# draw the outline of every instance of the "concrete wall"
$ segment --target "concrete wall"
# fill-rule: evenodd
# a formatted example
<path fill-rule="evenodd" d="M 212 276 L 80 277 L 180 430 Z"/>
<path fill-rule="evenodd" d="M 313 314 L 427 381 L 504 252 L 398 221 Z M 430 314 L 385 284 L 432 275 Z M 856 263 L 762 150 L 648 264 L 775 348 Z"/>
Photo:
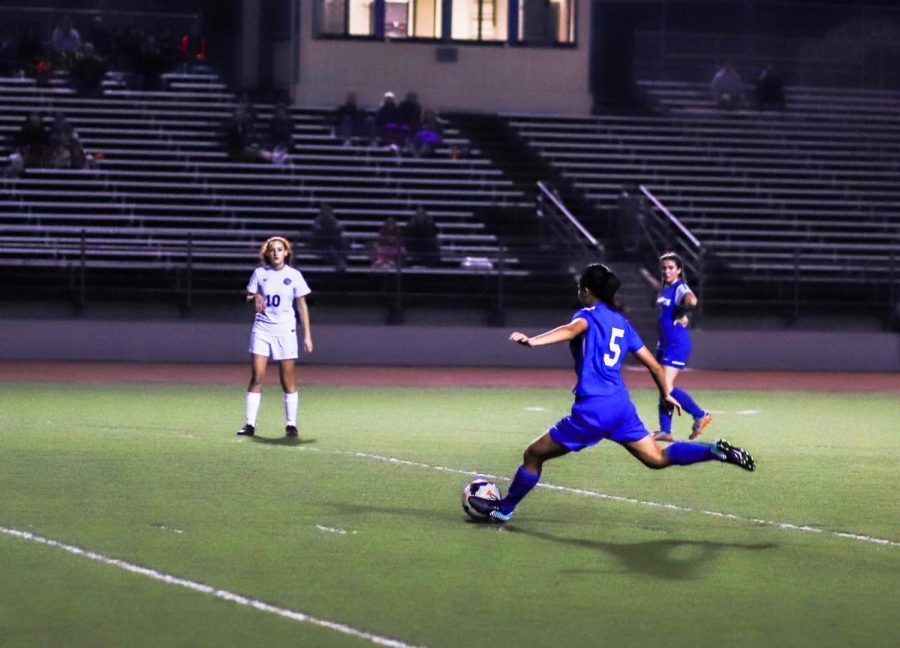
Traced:
<path fill-rule="evenodd" d="M 446 111 L 455 110 L 487 112 L 517 111 L 586 114 L 591 106 L 589 86 L 589 2 L 581 0 L 576 8 L 577 24 L 577 45 L 572 48 L 548 48 L 446 43 L 379 42 L 313 38 L 313 2 L 301 2 L 300 45 L 300 69 L 293 99 L 298 104 L 312 106 L 335 106 L 342 103 L 347 89 L 357 90 L 360 106 L 378 106 L 385 91 L 393 91 L 399 102 L 408 91 L 418 92 L 422 105 Z M 436 62 L 436 48 L 448 46 L 457 48 L 457 62 Z"/>
<path fill-rule="evenodd" d="M 232 362 L 245 360 L 249 325 L 244 323 L 177 321 L 138 322 L 71 319 L 36 320 L 4 318 L 0 323 L 0 360 L 91 360 L 157 362 Z M 533 350 L 522 349 L 507 342 L 509 329 L 477 326 L 403 326 L 322 324 L 314 327 L 315 352 L 305 360 L 311 364 L 345 364 L 522 367 L 569 367 L 570 361 L 565 345 Z M 900 335 L 870 332 L 725 331 L 695 331 L 692 367 L 700 369 L 844 371 L 900 372 Z M 541 328 L 525 328 L 526 332 L 537 333 Z"/>

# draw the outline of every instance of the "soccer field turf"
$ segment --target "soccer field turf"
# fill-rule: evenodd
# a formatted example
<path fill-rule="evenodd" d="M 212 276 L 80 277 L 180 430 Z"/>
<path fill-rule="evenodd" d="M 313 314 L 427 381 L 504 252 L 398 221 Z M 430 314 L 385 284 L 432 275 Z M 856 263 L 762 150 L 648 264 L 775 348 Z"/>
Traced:
<path fill-rule="evenodd" d="M 532 492 L 506 527 L 468 522 L 459 504 L 459 491 L 477 473 L 495 475 L 504 492 L 528 442 L 569 410 L 570 394 L 558 389 L 451 389 L 311 387 L 301 389 L 301 443 L 283 441 L 282 404 L 277 388 L 266 387 L 256 439 L 236 438 L 244 407 L 240 386 L 95 386 L 5 384 L 0 392 L 0 583 L 0 646 L 351 646 L 392 639 L 399 645 L 460 646 L 897 646 L 900 637 L 900 437 L 900 399 L 896 395 L 694 390 L 696 398 L 716 414 L 702 441 L 724 437 L 753 453 L 759 468 L 752 474 L 717 462 L 650 472 L 612 442 L 546 464 L 541 486 Z M 654 393 L 633 391 L 640 415 L 652 429 L 656 422 Z M 676 420 L 678 436 L 686 437 L 690 419 Z"/>

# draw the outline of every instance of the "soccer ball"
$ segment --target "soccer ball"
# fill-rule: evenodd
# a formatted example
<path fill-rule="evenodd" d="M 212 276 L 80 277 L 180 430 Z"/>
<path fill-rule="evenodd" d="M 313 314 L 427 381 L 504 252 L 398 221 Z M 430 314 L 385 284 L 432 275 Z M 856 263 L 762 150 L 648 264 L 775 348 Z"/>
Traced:
<path fill-rule="evenodd" d="M 470 506 L 468 502 L 469 497 L 474 496 L 486 499 L 497 500 L 501 499 L 500 489 L 496 484 L 480 476 L 465 486 L 461 494 L 461 501 L 463 510 L 472 518 L 481 521 L 489 519 L 488 517 L 479 513 Z"/>

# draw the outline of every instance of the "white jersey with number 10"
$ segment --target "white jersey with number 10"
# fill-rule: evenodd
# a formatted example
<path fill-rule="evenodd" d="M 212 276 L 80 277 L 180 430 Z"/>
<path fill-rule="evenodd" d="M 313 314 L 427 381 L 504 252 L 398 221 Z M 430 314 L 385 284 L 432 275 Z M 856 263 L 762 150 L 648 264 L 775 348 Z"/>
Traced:
<path fill-rule="evenodd" d="M 294 309 L 294 301 L 311 293 L 311 290 L 300 272 L 293 267 L 285 266 L 277 272 L 267 265 L 257 268 L 253 273 L 247 286 L 247 293 L 262 295 L 265 302 L 265 311 L 256 315 L 253 330 L 254 331 L 271 335 L 281 335 L 288 334 L 296 330 L 296 319 Z"/>

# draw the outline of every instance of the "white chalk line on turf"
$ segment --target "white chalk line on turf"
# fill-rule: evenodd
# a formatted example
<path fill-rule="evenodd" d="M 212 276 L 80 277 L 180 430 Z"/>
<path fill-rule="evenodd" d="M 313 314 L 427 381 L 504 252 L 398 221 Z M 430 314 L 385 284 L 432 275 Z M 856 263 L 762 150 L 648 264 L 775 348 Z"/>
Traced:
<path fill-rule="evenodd" d="M 763 519 L 688 507 L 679 505 L 623 496 L 613 495 L 587 489 L 575 488 L 540 482 L 538 487 L 556 491 L 626 503 L 636 504 L 669 510 L 682 513 L 696 513 L 741 522 L 758 524 L 787 530 L 826 535 L 880 545 L 900 547 L 900 542 L 855 533 L 830 530 L 793 523 L 772 521 Z M 495 481 L 510 482 L 509 478 L 471 470 L 461 469 L 400 459 L 393 457 L 362 452 L 334 450 L 327 450 L 299 446 L 297 450 L 356 457 L 389 463 L 470 476 L 482 476 Z"/>
<path fill-rule="evenodd" d="M 325 628 L 377 644 L 394 648 L 417 648 L 404 642 L 357 629 L 344 624 L 319 618 L 297 611 L 283 608 L 232 592 L 194 581 L 178 577 L 101 554 L 75 546 L 20 530 L 0 526 L 0 533 L 54 548 L 104 564 L 147 577 L 167 584 L 181 587 L 264 612 L 292 620 Z"/>

